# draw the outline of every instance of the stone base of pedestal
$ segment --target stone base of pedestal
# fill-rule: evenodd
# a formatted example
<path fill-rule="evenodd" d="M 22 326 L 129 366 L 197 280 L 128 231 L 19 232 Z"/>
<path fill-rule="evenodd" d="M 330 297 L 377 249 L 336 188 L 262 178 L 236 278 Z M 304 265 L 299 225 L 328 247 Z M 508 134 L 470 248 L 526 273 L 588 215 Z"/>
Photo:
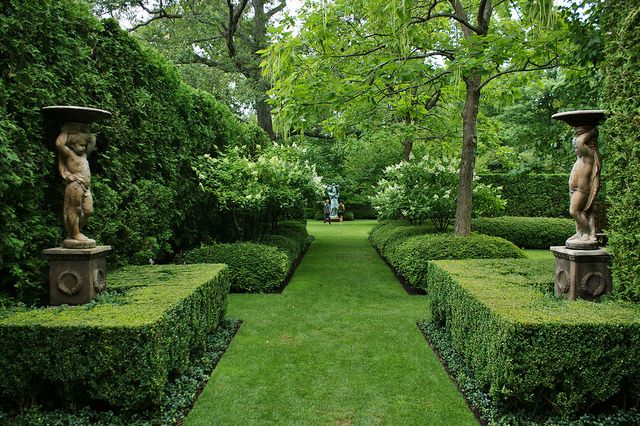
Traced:
<path fill-rule="evenodd" d="M 106 257 L 112 246 L 98 246 L 94 248 L 79 249 L 53 248 L 44 250 L 43 255 L 49 260 L 49 273 L 50 305 L 56 305 L 66 304 L 75 305 L 88 303 L 99 293 L 106 289 Z"/>
<path fill-rule="evenodd" d="M 603 295 L 611 291 L 611 275 L 610 268 L 611 256 L 601 248 L 593 250 L 580 250 L 570 249 L 565 246 L 555 246 L 550 248 L 556 258 L 555 279 L 554 293 L 556 297 L 572 300 L 578 299 L 597 300 Z"/>

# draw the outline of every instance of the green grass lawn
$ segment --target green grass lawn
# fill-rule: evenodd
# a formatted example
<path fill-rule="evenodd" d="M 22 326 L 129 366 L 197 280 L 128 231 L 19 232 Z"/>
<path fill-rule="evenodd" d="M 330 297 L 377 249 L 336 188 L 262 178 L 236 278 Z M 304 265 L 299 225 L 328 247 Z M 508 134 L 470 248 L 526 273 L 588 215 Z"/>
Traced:
<path fill-rule="evenodd" d="M 548 259 L 553 260 L 554 256 L 552 252 L 548 249 L 542 250 L 544 249 L 526 249 L 528 250 L 524 250 L 526 258 L 533 259 Z"/>
<path fill-rule="evenodd" d="M 416 321 L 428 317 L 426 296 L 408 296 L 368 242 L 367 233 L 375 221 L 359 221 L 328 225 L 309 220 L 308 230 L 316 238 L 284 293 L 263 295 L 239 294 L 231 295 L 228 316 L 244 320 L 242 327 L 219 364 L 185 423 L 189 425 L 236 424 L 276 424 L 299 425 L 307 424 L 354 425 L 384 424 L 395 425 L 471 425 L 477 422 L 416 327 Z"/>

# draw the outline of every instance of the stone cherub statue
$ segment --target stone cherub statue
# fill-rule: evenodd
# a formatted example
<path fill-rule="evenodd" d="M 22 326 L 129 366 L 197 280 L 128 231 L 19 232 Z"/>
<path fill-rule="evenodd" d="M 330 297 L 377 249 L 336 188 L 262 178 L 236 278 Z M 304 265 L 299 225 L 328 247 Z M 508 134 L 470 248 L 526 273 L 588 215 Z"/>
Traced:
<path fill-rule="evenodd" d="M 597 143 L 598 131 L 595 126 L 579 126 L 574 128 L 573 144 L 577 157 L 572 169 L 569 180 L 570 194 L 570 215 L 576 220 L 576 233 L 565 242 L 567 247 L 584 248 L 588 246 L 597 246 L 596 230 L 593 210 L 594 202 L 600 186 L 601 159 Z"/>
<path fill-rule="evenodd" d="M 89 124 L 69 122 L 63 125 L 61 132 L 56 140 L 56 145 L 59 155 L 59 172 L 66 182 L 63 213 L 66 232 L 66 238 L 63 243 L 64 248 L 92 248 L 96 246 L 95 240 L 88 238 L 79 231 L 85 224 L 93 211 L 93 199 L 90 190 L 91 175 L 87 156 L 94 150 L 96 141 L 95 137 L 89 133 Z"/>
<path fill-rule="evenodd" d="M 598 131 L 596 126 L 606 118 L 603 110 L 581 110 L 556 113 L 551 118 L 563 121 L 573 127 L 574 131 L 573 144 L 577 157 L 572 169 L 569 180 L 570 198 L 570 213 L 576 223 L 576 233 L 566 240 L 565 244 L 568 249 L 587 250 L 598 249 L 594 212 L 594 204 L 600 185 L 600 174 L 602 162 L 598 146 Z"/>
<path fill-rule="evenodd" d="M 44 116 L 58 123 L 63 123 L 61 130 L 55 142 L 58 153 L 58 163 L 59 171 L 66 183 L 63 212 L 66 237 L 62 247 L 72 249 L 96 248 L 96 241 L 85 236 L 80 231 L 93 211 L 93 199 L 90 189 L 91 175 L 87 156 L 95 149 L 96 139 L 89 131 L 90 124 L 99 120 L 109 118 L 113 115 L 108 111 L 100 109 L 75 106 L 48 106 L 41 109 Z"/>

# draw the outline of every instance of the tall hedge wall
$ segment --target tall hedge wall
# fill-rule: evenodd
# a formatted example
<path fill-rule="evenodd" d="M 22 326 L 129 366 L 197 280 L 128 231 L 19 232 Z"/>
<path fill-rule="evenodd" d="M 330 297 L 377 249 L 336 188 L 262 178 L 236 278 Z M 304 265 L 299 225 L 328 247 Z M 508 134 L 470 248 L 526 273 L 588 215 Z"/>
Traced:
<path fill-rule="evenodd" d="M 128 35 L 112 20 L 101 21 L 93 16 L 85 1 L 78 0 L 9 0 L 0 3 L 0 291 L 11 289 L 24 299 L 36 298 L 44 287 L 45 265 L 40 255 L 41 249 L 57 245 L 62 239 L 63 228 L 61 216 L 64 184 L 57 171 L 54 141 L 61 125 L 43 120 L 39 110 L 46 105 L 78 105 L 102 108 L 114 112 L 113 119 L 93 127 L 98 139 L 96 151 L 90 157 L 95 210 L 85 233 L 100 243 L 114 245 L 109 264 L 142 263 L 167 257 L 173 252 L 195 245 L 213 233 L 220 232 L 220 225 L 211 214 L 214 207 L 199 191 L 197 178 L 191 167 L 191 160 L 196 156 L 230 144 L 256 144 L 264 140 L 265 135 L 254 126 L 241 123 L 228 109 L 206 94 L 183 84 L 175 67 L 166 60 Z"/>
<path fill-rule="evenodd" d="M 607 111 L 608 117 L 604 127 L 607 135 L 606 153 L 608 194 L 611 205 L 609 213 L 609 225 L 610 231 L 609 244 L 613 257 L 614 289 L 620 297 L 640 302 L 640 198 L 640 31 L 640 4 L 621 0 L 611 0 L 606 2 L 604 28 L 608 29 L 604 66 L 605 82 L 603 91 L 604 107 Z"/>
<path fill-rule="evenodd" d="M 569 203 L 568 174 L 527 174 L 523 175 L 501 174 L 481 174 L 479 180 L 483 183 L 502 187 L 502 197 L 508 201 L 503 215 L 508 216 L 549 217 L 568 217 Z"/>

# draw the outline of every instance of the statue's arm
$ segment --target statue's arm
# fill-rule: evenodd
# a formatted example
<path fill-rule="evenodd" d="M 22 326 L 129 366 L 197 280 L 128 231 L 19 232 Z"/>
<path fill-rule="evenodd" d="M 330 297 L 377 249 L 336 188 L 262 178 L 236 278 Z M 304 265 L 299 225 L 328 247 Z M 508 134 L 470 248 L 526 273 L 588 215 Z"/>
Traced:
<path fill-rule="evenodd" d="M 58 162 L 59 171 L 62 177 L 67 180 L 70 174 L 70 173 L 66 165 L 67 160 L 72 154 L 71 149 L 66 145 L 68 138 L 67 132 L 62 132 L 57 138 L 55 143 L 59 153 Z"/>

